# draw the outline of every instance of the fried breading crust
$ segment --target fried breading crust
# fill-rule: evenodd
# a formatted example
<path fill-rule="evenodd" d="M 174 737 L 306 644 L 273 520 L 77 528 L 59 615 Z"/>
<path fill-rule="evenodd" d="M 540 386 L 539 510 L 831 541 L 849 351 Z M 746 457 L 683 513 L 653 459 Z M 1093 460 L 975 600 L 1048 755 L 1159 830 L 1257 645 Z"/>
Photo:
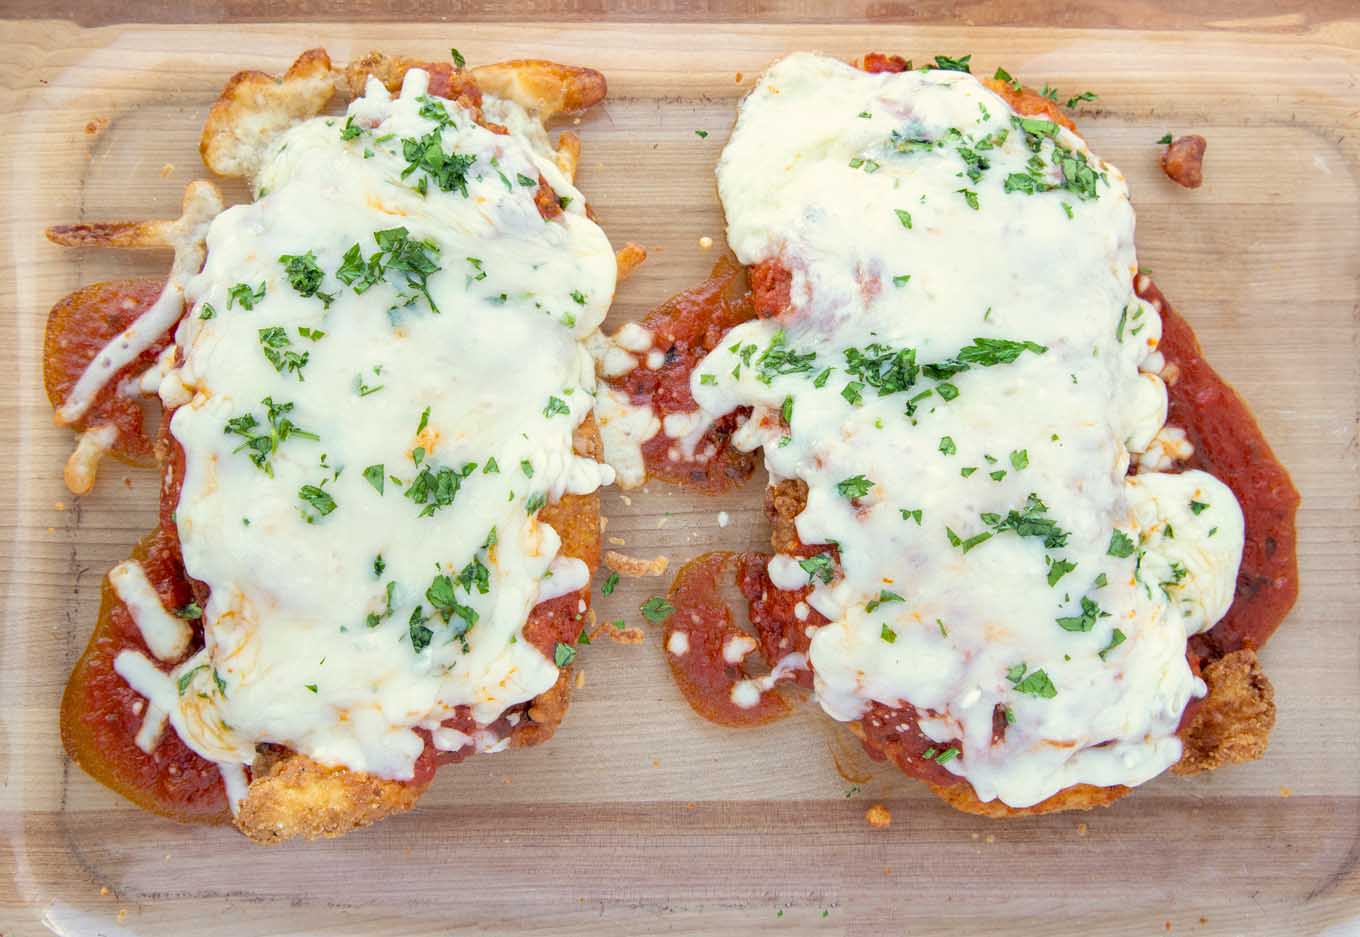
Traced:
<path fill-rule="evenodd" d="M 604 76 L 596 70 L 577 66 L 570 66 L 543 60 L 521 59 L 480 66 L 471 70 L 476 82 L 485 92 L 519 104 L 545 121 L 559 114 L 580 113 L 605 99 L 607 86 Z"/>
<path fill-rule="evenodd" d="M 298 836 L 308 839 L 336 837 L 371 824 L 389 815 L 411 809 L 428 785 L 384 779 L 369 773 L 322 765 L 306 755 L 287 753 L 280 755 L 271 752 L 259 755 L 252 770 L 253 779 L 234 822 L 240 831 L 257 843 L 270 845 Z"/>
<path fill-rule="evenodd" d="M 1216 769 L 1224 765 L 1254 760 L 1263 756 L 1276 716 L 1273 687 L 1263 672 L 1254 649 L 1240 649 L 1204 666 L 1201 676 L 1208 686 L 1208 693 L 1190 722 L 1181 733 L 1185 748 L 1182 758 L 1172 769 L 1177 774 L 1188 775 Z"/>
<path fill-rule="evenodd" d="M 258 71 L 244 71 L 234 75 L 210 110 L 200 141 L 200 153 L 205 164 L 214 172 L 224 176 L 249 177 L 259 168 L 267 145 L 278 134 L 292 124 L 319 114 L 335 93 L 335 74 L 326 50 L 318 48 L 306 51 L 297 58 L 281 79 Z"/>
<path fill-rule="evenodd" d="M 1273 690 L 1253 651 L 1246 648 L 1205 664 L 1201 674 L 1209 691 L 1180 733 L 1184 747 L 1182 758 L 1171 770 L 1178 774 L 1195 774 L 1230 764 L 1258 759 L 1264 753 L 1275 718 Z M 996 818 L 1032 815 L 1105 806 L 1131 792 L 1127 786 L 1100 787 L 1083 784 L 1070 787 L 1037 804 L 1017 809 L 998 801 L 981 802 L 968 782 L 946 785 L 929 785 L 931 791 L 951 806 L 963 812 Z M 785 479 L 767 489 L 766 509 L 772 528 L 771 544 L 777 552 L 795 552 L 801 545 L 794 523 L 806 505 L 808 485 L 799 479 Z M 858 724 L 851 724 L 851 731 L 863 740 L 863 733 Z"/>
<path fill-rule="evenodd" d="M 384 779 L 369 773 L 325 766 L 305 755 L 268 747 L 252 768 L 252 779 L 234 822 L 240 831 L 259 844 L 275 844 L 297 836 L 309 839 L 335 837 L 371 824 L 387 816 L 411 809 L 429 784 Z M 599 497 L 592 495 L 567 495 L 540 510 L 539 521 L 553 526 L 561 541 L 561 553 L 584 561 L 593 574 L 599 563 L 601 539 Z M 510 736 L 511 747 L 527 747 L 547 741 L 555 733 L 570 703 L 572 668 L 563 667 L 555 684 L 530 702 Z M 588 417 L 574 433 L 573 447 L 577 454 L 598 459 L 603 448 L 594 416 Z"/>

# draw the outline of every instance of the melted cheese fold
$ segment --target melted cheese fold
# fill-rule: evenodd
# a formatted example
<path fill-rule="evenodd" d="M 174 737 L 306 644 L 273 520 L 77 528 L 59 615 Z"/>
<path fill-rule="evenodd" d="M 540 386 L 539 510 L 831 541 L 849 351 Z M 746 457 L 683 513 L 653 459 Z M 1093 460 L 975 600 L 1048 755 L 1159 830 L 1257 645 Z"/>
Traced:
<path fill-rule="evenodd" d="M 582 196 L 556 171 L 545 134 L 515 104 L 487 99 L 488 117 L 511 126 L 511 135 L 493 134 L 452 102 L 425 97 L 427 74 L 412 69 L 396 98 L 375 81 L 349 108 L 351 139 L 342 138 L 345 120 L 317 118 L 293 127 L 273 142 L 255 182 L 258 201 L 228 209 L 210 226 L 206 266 L 187 288 L 192 308 L 176 332 L 183 363 L 162 385 L 166 394 L 189 401 L 174 412 L 170 429 L 185 450 L 185 477 L 177 515 L 186 571 L 212 588 L 205 611 L 205 647 L 172 673 L 173 688 L 130 659 L 125 668 L 195 751 L 226 766 L 251 763 L 259 742 L 279 743 L 322 762 L 407 779 L 425 742 L 416 729 L 436 730 L 461 705 L 483 726 L 554 685 L 559 669 L 523 638 L 526 616 L 541 599 L 580 588 L 589 573 L 580 561 L 559 556 L 559 535 L 535 516 L 543 502 L 612 482 L 612 469 L 573 454 L 573 432 L 592 410 L 593 363 L 580 342 L 595 331 L 613 298 L 616 263 L 607 238 L 584 214 Z M 427 275 L 428 300 L 410 277 L 392 265 L 361 293 L 337 277 L 355 244 L 364 264 L 381 248 L 374 233 L 401 226 L 438 268 Z M 420 169 L 408 174 L 409 145 L 436 130 L 446 112 L 441 151 L 471 158 L 462 192 Z M 283 257 L 311 253 L 324 275 L 314 296 L 292 284 Z M 541 172 L 571 201 L 562 217 L 545 222 L 533 202 Z M 427 470 L 430 489 L 423 501 L 407 496 Z M 302 432 L 279 432 L 285 419 Z M 307 360 L 290 368 L 288 352 Z"/>
<path fill-rule="evenodd" d="M 809 496 L 796 525 L 804 543 L 838 543 L 842 575 L 816 584 L 807 602 L 831 620 L 813 634 L 810 655 L 819 702 L 837 720 L 861 718 L 872 701 L 916 709 L 920 729 L 940 746 L 962 742 L 947 769 L 971 783 L 979 798 L 1028 807 L 1075 783 L 1137 785 L 1165 770 L 1182 754 L 1176 728 L 1188 702 L 1205 691 L 1186 663 L 1186 637 L 1211 626 L 1230 604 L 1243 541 L 1241 511 L 1228 488 L 1204 473 L 1126 475 L 1131 453 L 1150 444 L 1166 419 L 1165 386 L 1139 366 L 1155 351 L 1161 319 L 1133 295 L 1134 216 L 1124 178 L 1068 131 L 1040 121 L 1028 135 L 1007 103 L 967 74 L 945 71 L 871 75 L 829 58 L 799 53 L 774 64 L 746 100 L 717 172 L 731 246 L 744 264 L 776 259 L 791 272 L 791 308 L 777 319 L 743 323 L 695 369 L 691 390 L 709 417 L 753 406 L 737 442 L 747 449 L 762 446 L 772 480 L 803 479 Z M 1084 197 L 1062 186 L 1056 157 L 1085 158 L 1096 179 Z M 777 555 L 769 570 L 780 586 L 804 585 L 814 571 Z M 979 338 L 1024 343 L 1016 354 L 978 357 Z M 1016 173 L 1058 188 L 1027 193 Z M 856 355 L 878 356 L 883 363 L 851 373 Z M 991 741 L 997 716 L 1010 722 L 999 745 Z M 896 352 L 914 348 L 916 372 Z"/>

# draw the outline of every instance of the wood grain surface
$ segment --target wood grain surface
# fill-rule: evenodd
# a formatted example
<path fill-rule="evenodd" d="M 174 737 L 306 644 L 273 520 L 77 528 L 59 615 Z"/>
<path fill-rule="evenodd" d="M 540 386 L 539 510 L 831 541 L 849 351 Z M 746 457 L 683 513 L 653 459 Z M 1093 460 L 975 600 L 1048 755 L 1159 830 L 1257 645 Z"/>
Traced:
<path fill-rule="evenodd" d="M 498 25 L 488 3 L 457 24 L 244 24 L 271 12 L 258 2 L 220 5 L 230 25 L 80 27 L 72 22 L 7 22 L 0 29 L 0 188 L 5 268 L 0 281 L 0 363 L 14 378 L 0 400 L 0 633 L 0 934 L 580 934 L 587 935 L 702 934 L 1354 934 L 1360 931 L 1360 547 L 1360 133 L 1360 58 L 1353 4 L 1300 4 L 1273 20 L 1274 3 L 1100 4 L 1054 13 L 1057 23 L 1157 27 L 1141 30 L 1022 28 L 1001 1 L 964 5 L 946 27 L 790 22 L 826 18 L 822 6 L 774 4 L 780 24 L 739 24 L 766 5 L 726 6 L 707 19 L 692 6 L 639 8 L 672 24 L 591 23 L 593 5 L 543 4 L 541 15 L 568 13 L 567 23 Z M 712 173 L 740 96 L 775 56 L 805 47 L 849 57 L 870 48 L 918 56 L 972 52 L 978 72 L 1003 66 L 1030 83 L 1101 95 L 1076 116 L 1096 150 L 1126 171 L 1134 190 L 1141 260 L 1197 330 L 1212 360 L 1246 396 L 1305 497 L 1299 518 L 1302 599 L 1262 658 L 1277 688 L 1280 719 L 1265 759 L 1196 779 L 1160 778 L 1107 810 L 1005 823 L 953 813 L 895 772 L 869 762 L 846 732 L 808 705 L 763 731 L 726 731 L 691 716 L 670 683 L 654 631 L 640 648 L 598 643 L 581 652 L 587 680 L 557 737 L 546 747 L 478 757 L 444 772 L 417 811 L 338 841 L 261 850 L 228 830 L 182 827 L 136 811 L 70 766 L 60 751 L 55 722 L 61 687 L 94 619 L 100 579 L 154 520 L 155 476 L 108 465 L 91 496 L 72 500 L 60 484 L 70 434 L 54 427 L 42 390 L 39 352 L 46 309 L 65 292 L 97 279 L 165 271 L 163 255 L 59 251 L 40 237 L 48 223 L 173 215 L 184 183 L 204 174 L 195 149 L 204 113 L 230 72 L 247 67 L 277 70 L 318 42 L 343 62 L 371 48 L 434 57 L 456 44 L 473 63 L 529 55 L 591 65 L 608 75 L 611 98 L 574 128 L 585 142 L 580 181 L 612 240 L 647 243 L 653 256 L 619 292 L 611 329 L 701 276 L 715 257 L 698 238 L 723 239 Z M 759 478 L 741 492 L 706 500 L 661 486 L 604 497 L 613 549 L 679 562 L 706 549 L 759 547 L 766 539 Z M 1204 188 L 1187 193 L 1160 176 L 1156 140 L 1166 131 L 1202 133 L 1209 141 Z M 638 605 L 667 581 L 627 580 L 599 611 L 642 626 Z M 81 19 L 125 22 L 157 16 L 172 6 L 145 0 Z M 863 812 L 875 802 L 893 810 L 890 829 L 869 830 Z M 860 3 L 852 14 L 889 17 L 897 7 Z M 172 5 L 187 20 L 209 5 Z"/>

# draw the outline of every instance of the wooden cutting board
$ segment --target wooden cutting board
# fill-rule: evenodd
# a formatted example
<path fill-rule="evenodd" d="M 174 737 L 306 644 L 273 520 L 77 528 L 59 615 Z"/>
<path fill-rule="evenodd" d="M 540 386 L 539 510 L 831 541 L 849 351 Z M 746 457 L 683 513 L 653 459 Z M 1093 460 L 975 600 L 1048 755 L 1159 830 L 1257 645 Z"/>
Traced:
<path fill-rule="evenodd" d="M 139 934 L 759 933 L 898 934 L 1354 934 L 1360 926 L 1360 577 L 1357 418 L 1360 414 L 1360 95 L 1353 23 L 1288 34 L 818 26 L 572 25 L 113 27 L 8 22 L 0 36 L 0 190 L 8 235 L 0 294 L 0 363 L 16 378 L 0 400 L 3 632 L 0 648 L 0 871 L 0 933 Z M 184 183 L 203 173 L 195 148 L 205 110 L 235 69 L 283 69 L 298 51 L 320 43 L 341 63 L 371 48 L 438 58 L 454 43 L 474 63 L 526 55 L 591 65 L 608 75 L 610 99 L 577 125 L 585 150 L 580 180 L 612 240 L 648 244 L 652 259 L 620 290 L 611 329 L 705 274 L 724 238 L 712 173 L 739 99 L 765 64 L 789 50 L 816 49 L 848 58 L 871 48 L 917 57 L 970 52 L 980 74 L 1002 65 L 1031 85 L 1100 93 L 1077 117 L 1094 148 L 1128 174 L 1139 213 L 1140 259 L 1197 330 L 1213 362 L 1244 393 L 1305 498 L 1299 517 L 1302 599 L 1263 657 L 1278 692 L 1279 722 L 1265 759 L 1198 779 L 1163 778 L 1100 812 L 997 823 L 952 812 L 894 771 L 870 763 L 847 733 L 805 703 L 790 719 L 758 731 L 724 730 L 693 717 L 671 685 L 654 630 L 643 647 L 597 643 L 581 653 L 587 683 L 549 746 L 477 758 L 445 772 L 417 811 L 338 841 L 261 850 L 228 830 L 182 827 L 136 811 L 67 763 L 56 735 L 59 694 L 96 613 L 101 576 L 154 521 L 155 475 L 107 465 L 93 495 L 73 500 L 60 484 L 70 434 L 53 426 L 41 385 L 40 348 L 46 308 L 70 289 L 102 278 L 162 273 L 166 256 L 59 251 L 40 237 L 45 224 L 89 219 L 173 216 Z M 614 550 L 679 563 L 703 550 L 765 545 L 759 478 L 739 492 L 710 500 L 659 485 L 603 499 Z M 1202 133 L 1209 141 L 1204 188 L 1184 192 L 1160 176 L 1156 141 L 1165 131 Z M 669 583 L 628 579 L 598 606 L 603 617 L 643 625 L 637 605 Z M 893 810 L 892 828 L 871 831 L 863 814 L 875 802 Z"/>

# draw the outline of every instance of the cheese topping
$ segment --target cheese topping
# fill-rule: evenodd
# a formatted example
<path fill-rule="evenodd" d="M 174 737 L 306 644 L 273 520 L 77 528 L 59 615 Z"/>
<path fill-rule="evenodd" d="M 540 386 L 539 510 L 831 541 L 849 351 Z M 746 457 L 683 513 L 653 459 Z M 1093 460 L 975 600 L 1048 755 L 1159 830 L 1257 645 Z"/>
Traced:
<path fill-rule="evenodd" d="M 971 784 L 981 800 L 1028 807 L 1071 785 L 1141 784 L 1173 764 L 1182 751 L 1175 729 L 1188 702 L 1205 691 L 1186 663 L 1186 637 L 1213 625 L 1231 602 L 1243 541 L 1242 513 L 1228 488 L 1203 472 L 1127 475 L 1131 454 L 1165 437 L 1166 386 L 1144 370 L 1160 336 L 1160 315 L 1134 296 L 1134 216 L 1123 175 L 1090 152 L 1080 137 L 1044 119 L 1024 119 L 969 74 L 943 70 L 872 75 L 825 57 L 798 53 L 772 66 L 746 100 L 717 172 L 731 246 L 744 264 L 776 260 L 791 273 L 789 310 L 738 326 L 695 370 L 690 388 L 709 418 L 753 406 L 735 441 L 748 450 L 762 445 L 772 483 L 796 477 L 809 485 L 797 528 L 803 543 L 836 543 L 841 567 L 775 556 L 769 572 L 779 587 L 815 585 L 807 603 L 831 620 L 813 634 L 809 656 L 821 705 L 837 720 L 858 720 L 874 701 L 904 709 L 929 739 L 962 749 L 945 767 Z M 992 743 L 996 719 L 1006 722 L 1005 738 Z"/>
<path fill-rule="evenodd" d="M 612 469 L 573 453 L 573 434 L 593 406 L 594 364 L 581 342 L 595 331 L 611 303 L 617 267 L 607 238 L 584 213 L 584 199 L 556 168 L 545 135 L 517 105 L 487 97 L 487 115 L 513 131 L 495 135 L 455 103 L 426 96 L 427 73 L 412 69 L 396 98 L 374 80 L 342 119 L 312 118 L 277 137 L 255 181 L 257 201 L 223 211 L 208 231 L 206 266 L 186 287 L 191 308 L 176 332 L 183 363 L 162 384 L 163 394 L 189 400 L 172 414 L 171 431 L 186 453 L 177 520 L 186 571 L 209 586 L 204 649 L 164 676 L 137 654 L 120 654 L 117 670 L 161 709 L 190 748 L 227 767 L 253 762 L 257 742 L 278 743 L 323 762 L 398 779 L 411 778 L 428 729 L 444 747 L 504 747 L 494 732 L 452 736 L 439 725 L 465 705 L 482 728 L 555 684 L 559 668 L 524 638 L 525 618 L 539 601 L 579 589 L 589 576 L 582 561 L 559 555 L 560 538 L 536 511 L 566 493 L 588 493 L 613 480 Z M 563 215 L 545 222 L 534 202 L 541 173 L 568 202 Z"/>
<path fill-rule="evenodd" d="M 149 581 L 141 564 L 131 559 L 116 565 L 107 576 L 118 597 L 124 604 L 137 626 L 146 645 L 159 660 L 175 661 L 184 654 L 192 638 L 192 630 L 186 620 L 167 611 L 161 603 L 158 593 Z"/>

